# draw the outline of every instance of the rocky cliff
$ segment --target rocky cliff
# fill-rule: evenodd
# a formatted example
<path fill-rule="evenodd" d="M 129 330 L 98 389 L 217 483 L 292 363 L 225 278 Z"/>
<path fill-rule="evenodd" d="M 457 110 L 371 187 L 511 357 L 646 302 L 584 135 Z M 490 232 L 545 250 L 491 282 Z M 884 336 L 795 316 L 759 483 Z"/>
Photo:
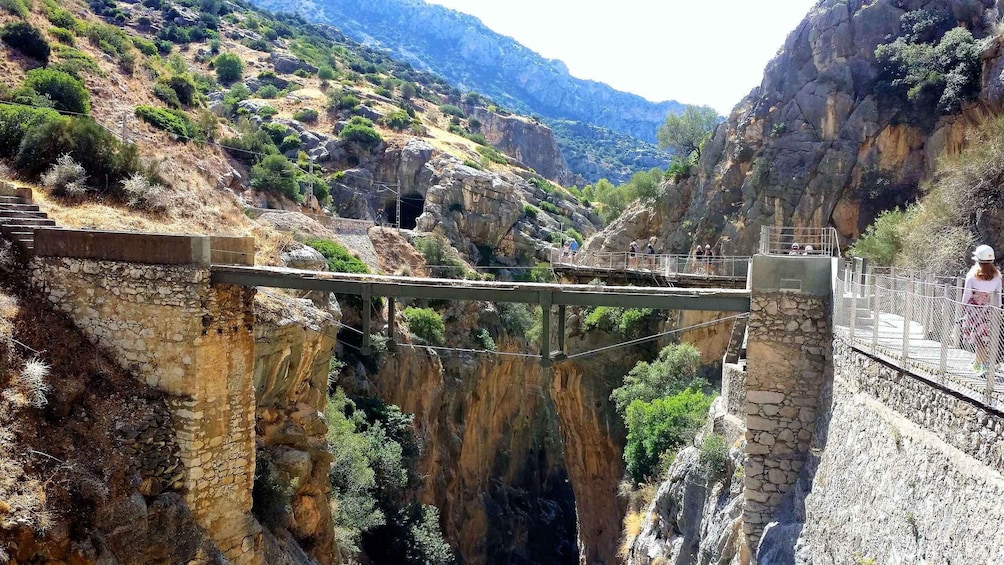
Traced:
<path fill-rule="evenodd" d="M 659 234 L 673 252 L 686 252 L 693 241 L 717 244 L 723 253 L 749 253 L 753 248 L 761 226 L 834 226 L 844 238 L 855 238 L 880 210 L 915 199 L 919 184 L 942 152 L 959 150 L 967 128 L 1000 103 L 1001 80 L 996 61 L 997 44 L 984 38 L 992 32 L 987 25 L 998 17 L 995 0 L 862 1 L 826 0 L 819 3 L 789 36 L 776 58 L 768 65 L 762 82 L 733 111 L 726 122 L 717 128 L 689 177 L 667 185 L 667 203 L 653 211 L 636 208 L 627 212 L 595 247 L 619 247 L 643 230 Z M 961 110 L 941 108 L 935 100 L 896 94 L 897 83 L 889 77 L 889 64 L 876 59 L 876 47 L 912 33 L 918 14 L 928 15 L 942 26 L 933 31 L 934 40 L 959 25 L 976 38 L 975 49 L 983 49 L 982 93 L 962 102 Z M 981 63 L 977 60 L 971 72 L 958 80 L 975 82 Z"/>

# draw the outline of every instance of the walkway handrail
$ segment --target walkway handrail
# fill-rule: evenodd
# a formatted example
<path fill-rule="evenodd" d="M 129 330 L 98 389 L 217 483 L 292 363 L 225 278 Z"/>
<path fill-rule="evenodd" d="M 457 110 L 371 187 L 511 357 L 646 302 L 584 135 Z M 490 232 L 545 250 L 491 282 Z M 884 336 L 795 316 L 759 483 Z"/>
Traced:
<path fill-rule="evenodd" d="M 830 256 L 840 256 L 839 239 L 836 229 L 832 227 L 801 227 L 761 226 L 760 238 L 758 253 L 768 255 L 808 254 Z M 806 254 L 806 249 L 811 247 L 811 251 Z"/>
<path fill-rule="evenodd" d="M 567 249 L 552 248 L 550 252 L 550 263 L 554 266 L 573 268 L 587 268 L 619 272 L 653 273 L 667 276 L 680 275 L 695 275 L 715 277 L 745 278 L 749 271 L 750 256 L 714 256 L 710 258 L 679 254 L 654 254 L 622 252 L 594 251 L 585 252 L 580 250 L 574 253 Z"/>
<path fill-rule="evenodd" d="M 904 275 L 902 270 L 872 269 L 866 271 L 845 269 L 837 278 L 834 290 L 834 324 L 847 335 L 853 345 L 905 370 L 919 375 L 998 410 L 1004 409 L 1004 350 L 1000 345 L 1004 314 L 999 301 L 981 307 L 962 304 L 964 279 L 914 271 Z M 963 334 L 985 331 L 986 338 L 971 346 Z"/>

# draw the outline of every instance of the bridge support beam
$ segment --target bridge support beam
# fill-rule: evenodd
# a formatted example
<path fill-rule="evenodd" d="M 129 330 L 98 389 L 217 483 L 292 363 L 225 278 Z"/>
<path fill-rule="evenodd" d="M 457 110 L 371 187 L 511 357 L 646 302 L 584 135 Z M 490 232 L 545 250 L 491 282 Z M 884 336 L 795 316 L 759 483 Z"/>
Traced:
<path fill-rule="evenodd" d="M 748 328 L 746 389 L 746 430 L 745 502 L 743 520 L 745 551 L 754 556 L 768 523 L 779 519 L 778 511 L 808 458 L 824 384 L 832 379 L 832 278 L 836 260 L 827 257 L 784 256 L 755 256 L 751 277 L 751 306 Z"/>
<path fill-rule="evenodd" d="M 541 358 L 540 363 L 543 368 L 547 368 L 551 367 L 552 363 L 550 348 L 550 322 L 552 302 L 552 294 L 548 291 L 540 291 L 540 302 L 542 313 L 542 325 L 540 349 Z"/>
<path fill-rule="evenodd" d="M 387 305 L 388 327 L 387 331 L 388 335 L 388 350 L 392 351 L 396 350 L 395 322 L 396 314 L 396 303 L 393 297 L 387 299 L 388 307 Z"/>

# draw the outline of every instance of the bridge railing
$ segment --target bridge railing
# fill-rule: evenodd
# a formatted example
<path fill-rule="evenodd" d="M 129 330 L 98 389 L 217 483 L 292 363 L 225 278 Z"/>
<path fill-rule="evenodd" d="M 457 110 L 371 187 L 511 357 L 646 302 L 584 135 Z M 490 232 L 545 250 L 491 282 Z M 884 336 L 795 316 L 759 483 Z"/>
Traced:
<path fill-rule="evenodd" d="M 792 227 L 762 226 L 761 228 L 758 252 L 765 255 L 811 255 L 840 256 L 838 236 L 835 228 L 830 227 L 822 228 L 806 228 Z"/>
<path fill-rule="evenodd" d="M 918 272 L 903 273 L 881 270 L 865 272 L 847 267 L 837 278 L 834 291 L 834 323 L 838 332 L 843 332 L 854 346 L 888 362 L 997 409 L 1004 409 L 1004 349 L 1001 344 L 1004 313 L 998 296 L 985 306 L 967 306 L 962 303 L 963 279 Z M 966 338 L 975 334 L 983 336 L 982 340 Z"/>
<path fill-rule="evenodd" d="M 746 278 L 749 271 L 750 256 L 714 256 L 707 258 L 678 254 L 653 254 L 622 252 L 580 251 L 573 253 L 566 249 L 551 249 L 550 254 L 550 263 L 557 266 L 587 268 L 617 272 L 623 271 L 640 272 L 649 272 L 666 276 L 679 275 L 691 275 L 713 277 Z"/>

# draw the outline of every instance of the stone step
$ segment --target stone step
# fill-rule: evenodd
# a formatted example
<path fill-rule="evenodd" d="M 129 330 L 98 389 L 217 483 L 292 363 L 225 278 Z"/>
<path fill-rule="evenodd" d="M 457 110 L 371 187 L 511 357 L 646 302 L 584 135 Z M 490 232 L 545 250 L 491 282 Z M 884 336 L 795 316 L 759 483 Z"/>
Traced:
<path fill-rule="evenodd" d="M 13 204 L 7 203 L 5 204 L 0 204 L 0 210 L 21 211 L 33 211 L 35 212 L 40 211 L 38 205 L 32 204 L 19 203 Z"/>
<path fill-rule="evenodd" d="M 26 203 L 23 198 L 16 196 L 0 196 L 0 204 L 24 204 Z"/>
<path fill-rule="evenodd" d="M 56 224 L 55 220 L 44 218 L 0 218 L 0 223 L 10 228 L 14 228 L 20 226 L 55 226 Z"/>
<path fill-rule="evenodd" d="M 0 207 L 0 220 L 7 218 L 46 218 L 47 216 L 46 212 L 37 211 L 7 210 Z"/>
<path fill-rule="evenodd" d="M 17 241 L 33 240 L 34 236 L 34 231 L 12 230 L 4 230 L 10 239 Z"/>

